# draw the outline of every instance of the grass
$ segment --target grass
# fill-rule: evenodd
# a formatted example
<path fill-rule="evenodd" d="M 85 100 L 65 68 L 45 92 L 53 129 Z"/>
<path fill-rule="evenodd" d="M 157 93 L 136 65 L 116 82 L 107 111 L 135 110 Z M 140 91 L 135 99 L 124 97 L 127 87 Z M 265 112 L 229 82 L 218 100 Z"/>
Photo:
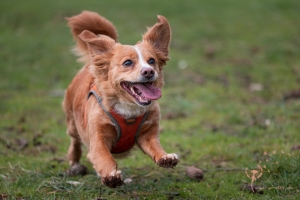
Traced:
<path fill-rule="evenodd" d="M 24 1 L 1 1 L 0 12 L 0 53 L 1 57 L 0 92 L 0 199 L 259 199 L 300 199 L 299 167 L 300 157 L 299 149 L 300 89 L 300 39 L 299 16 L 300 2 L 296 0 L 255 0 L 249 1 L 227 0 L 200 1 L 196 0 L 182 1 L 137 1 L 133 0 L 115 1 L 42 1 L 32 0 Z M 165 86 L 161 100 L 162 120 L 161 142 L 167 151 L 179 154 L 181 161 L 174 170 L 160 169 L 146 156 L 139 151 L 134 151 L 130 157 L 117 161 L 125 179 L 133 181 L 117 189 L 110 189 L 102 186 L 90 163 L 83 156 L 82 163 L 88 166 L 88 175 L 81 177 L 67 177 L 66 172 L 68 165 L 66 154 L 69 143 L 61 105 L 64 90 L 81 66 L 70 52 L 73 41 L 64 17 L 80 13 L 83 10 L 91 10 L 99 12 L 113 22 L 118 29 L 121 43 L 133 44 L 140 40 L 146 26 L 155 24 L 157 14 L 164 15 L 170 22 L 173 33 L 170 55 L 171 59 L 165 69 Z M 199 182 L 186 176 L 185 171 L 186 166 L 195 166 L 204 170 L 204 179 Z"/>

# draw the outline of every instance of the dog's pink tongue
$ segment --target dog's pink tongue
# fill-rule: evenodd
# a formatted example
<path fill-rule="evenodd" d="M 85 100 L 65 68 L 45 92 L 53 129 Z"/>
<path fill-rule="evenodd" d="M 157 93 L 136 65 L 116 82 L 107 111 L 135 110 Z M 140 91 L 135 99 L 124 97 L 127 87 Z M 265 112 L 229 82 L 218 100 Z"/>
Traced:
<path fill-rule="evenodd" d="M 150 100 L 156 100 L 160 98 L 161 96 L 161 89 L 158 88 L 153 86 L 152 84 L 148 83 L 144 83 L 142 84 L 135 84 L 134 87 L 135 87 L 139 90 L 141 91 L 145 98 L 146 98 Z"/>

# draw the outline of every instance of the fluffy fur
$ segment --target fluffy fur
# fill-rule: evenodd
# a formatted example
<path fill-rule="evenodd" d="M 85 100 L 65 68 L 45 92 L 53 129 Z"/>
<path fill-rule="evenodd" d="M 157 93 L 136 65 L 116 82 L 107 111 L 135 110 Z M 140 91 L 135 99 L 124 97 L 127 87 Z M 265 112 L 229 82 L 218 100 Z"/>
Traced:
<path fill-rule="evenodd" d="M 111 147 L 115 144 L 117 135 L 114 127 L 110 119 L 101 108 L 94 97 L 86 98 L 92 84 L 95 84 L 99 92 L 99 96 L 103 98 L 103 105 L 108 110 L 116 112 L 124 116 L 124 118 L 133 117 L 141 115 L 148 111 L 149 113 L 147 119 L 142 127 L 137 142 L 138 147 L 146 154 L 150 156 L 156 164 L 162 167 L 169 168 L 173 168 L 179 161 L 177 154 L 167 154 L 161 146 L 159 140 L 159 129 L 160 111 L 159 106 L 156 100 L 160 97 L 160 90 L 164 84 L 163 79 L 163 67 L 169 59 L 168 55 L 171 36 L 171 31 L 167 19 L 162 16 L 158 16 L 158 22 L 153 26 L 147 30 L 143 37 L 142 41 L 134 45 L 123 45 L 117 42 L 117 31 L 111 22 L 96 13 L 88 11 L 85 11 L 80 14 L 67 19 L 76 43 L 74 52 L 81 57 L 78 59 L 86 64 L 83 67 L 68 86 L 63 104 L 63 108 L 66 115 L 67 127 L 67 134 L 71 136 L 71 142 L 68 153 L 69 162 L 71 166 L 78 164 L 82 153 L 81 148 L 81 143 L 84 143 L 88 148 L 88 158 L 93 165 L 94 169 L 101 177 L 103 183 L 109 187 L 115 187 L 123 184 L 121 174 L 117 167 L 114 157 L 110 152 Z M 141 85 L 151 88 L 152 92 L 148 94 L 139 89 Z"/>

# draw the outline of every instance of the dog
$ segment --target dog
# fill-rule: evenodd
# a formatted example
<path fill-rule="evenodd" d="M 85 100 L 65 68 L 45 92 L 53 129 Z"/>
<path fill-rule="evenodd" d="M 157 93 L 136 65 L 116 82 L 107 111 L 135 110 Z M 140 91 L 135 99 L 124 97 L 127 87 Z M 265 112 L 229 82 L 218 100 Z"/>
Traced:
<path fill-rule="evenodd" d="M 63 109 L 66 115 L 67 133 L 71 138 L 68 154 L 69 163 L 71 166 L 78 165 L 82 154 L 81 146 L 82 142 L 87 146 L 88 152 L 87 156 L 93 167 L 101 178 L 102 183 L 109 187 L 113 188 L 123 184 L 121 173 L 114 158 L 128 155 L 133 146 L 137 145 L 143 152 L 152 158 L 155 163 L 161 167 L 174 168 L 180 160 L 176 154 L 167 154 L 159 142 L 159 132 L 160 110 L 157 100 L 161 97 L 161 89 L 164 85 L 163 76 L 163 67 L 169 59 L 169 45 L 171 38 L 171 31 L 170 26 L 166 18 L 158 15 L 158 22 L 146 31 L 141 41 L 133 45 L 123 45 L 117 42 L 117 31 L 112 23 L 95 12 L 83 11 L 81 14 L 68 18 L 68 23 L 76 43 L 74 50 L 80 61 L 86 63 L 72 80 L 65 93 L 65 97 L 63 101 Z"/>

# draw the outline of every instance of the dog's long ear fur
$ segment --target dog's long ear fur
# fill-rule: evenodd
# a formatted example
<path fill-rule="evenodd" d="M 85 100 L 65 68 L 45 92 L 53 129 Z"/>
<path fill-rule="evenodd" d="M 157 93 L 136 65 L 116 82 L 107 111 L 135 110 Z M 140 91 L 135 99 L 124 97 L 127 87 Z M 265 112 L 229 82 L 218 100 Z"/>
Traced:
<path fill-rule="evenodd" d="M 107 73 L 111 58 L 113 55 L 115 44 L 116 44 L 114 40 L 109 37 L 105 35 L 100 35 L 98 36 L 91 32 L 87 30 L 85 30 L 78 36 L 86 43 L 91 56 L 92 67 L 91 70 L 92 73 L 97 76 L 101 76 L 107 79 Z"/>
<path fill-rule="evenodd" d="M 148 28 L 147 32 L 143 35 L 143 41 L 148 42 L 154 47 L 163 65 L 169 60 L 168 53 L 169 55 L 169 45 L 171 38 L 171 29 L 169 24 L 166 18 L 162 16 L 158 15 L 158 20 L 159 20 L 153 27 L 149 28 Z"/>
<path fill-rule="evenodd" d="M 113 24 L 105 18 L 101 16 L 97 13 L 89 11 L 84 11 L 80 14 L 69 18 L 65 18 L 68 20 L 68 24 L 71 29 L 74 38 L 76 42 L 76 46 L 73 49 L 73 53 L 79 57 L 78 61 L 85 63 L 89 61 L 89 54 L 86 43 L 78 37 L 84 30 L 88 30 L 97 35 L 101 34 L 102 35 L 106 35 L 117 41 L 117 31 Z"/>
<path fill-rule="evenodd" d="M 84 30 L 79 36 L 87 45 L 91 56 L 93 57 L 96 55 L 100 54 L 104 54 L 114 49 L 115 41 L 109 37 L 105 35 L 100 35 L 98 36 L 91 32 L 87 30 Z"/>

